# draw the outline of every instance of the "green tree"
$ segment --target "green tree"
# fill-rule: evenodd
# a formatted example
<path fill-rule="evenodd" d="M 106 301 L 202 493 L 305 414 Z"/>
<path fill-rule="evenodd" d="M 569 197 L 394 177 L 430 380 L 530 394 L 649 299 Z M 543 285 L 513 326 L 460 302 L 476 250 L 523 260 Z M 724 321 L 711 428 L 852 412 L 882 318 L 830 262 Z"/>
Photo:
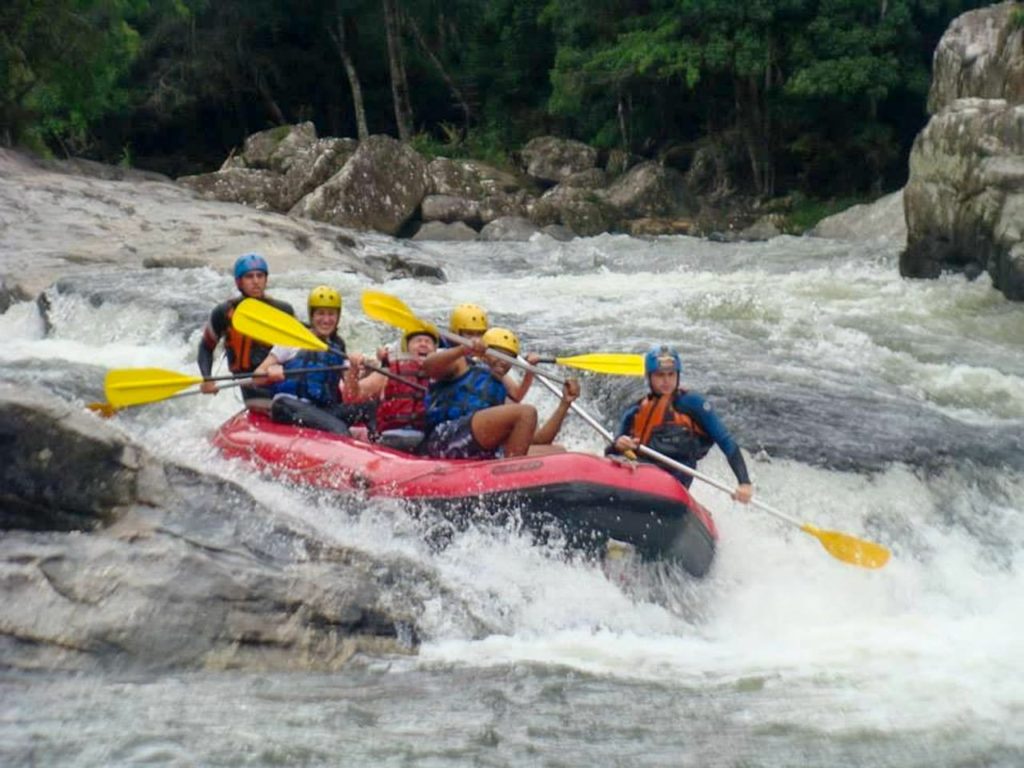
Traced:
<path fill-rule="evenodd" d="M 69 153 L 81 151 L 89 142 L 88 127 L 104 114 L 125 107 L 129 98 L 122 81 L 139 49 L 140 39 L 132 23 L 149 5 L 141 0 L 9 0 L 0 9 L 0 131 L 4 144 L 54 142 Z"/>

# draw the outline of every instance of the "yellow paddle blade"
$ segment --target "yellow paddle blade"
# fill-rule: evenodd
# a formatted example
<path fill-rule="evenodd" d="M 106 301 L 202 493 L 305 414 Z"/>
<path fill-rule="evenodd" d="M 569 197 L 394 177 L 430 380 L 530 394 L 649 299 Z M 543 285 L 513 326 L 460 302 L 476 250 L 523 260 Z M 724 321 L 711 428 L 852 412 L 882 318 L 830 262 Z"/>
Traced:
<path fill-rule="evenodd" d="M 163 400 L 191 385 L 201 383 L 204 378 L 156 368 L 122 369 L 109 371 L 105 377 L 104 388 L 108 403 L 113 409 Z"/>
<path fill-rule="evenodd" d="M 825 531 L 808 524 L 803 524 L 800 529 L 817 538 L 828 552 L 836 558 L 849 564 L 871 569 L 882 568 L 890 558 L 890 552 L 884 547 L 875 543 L 858 539 L 849 535 L 833 531 Z"/>
<path fill-rule="evenodd" d="M 328 345 L 319 339 L 300 322 L 290 315 L 256 299 L 245 299 L 236 308 L 232 316 L 232 326 L 240 333 L 267 345 L 279 345 L 326 352 Z"/>
<path fill-rule="evenodd" d="M 435 332 L 436 328 L 431 324 L 421 320 L 399 299 L 389 294 L 377 291 L 367 290 L 362 293 L 361 299 L 362 309 L 367 316 L 401 329 L 406 332 L 426 327 Z"/>
<path fill-rule="evenodd" d="M 630 376 L 644 376 L 644 356 L 637 354 L 615 353 L 595 353 L 568 357 L 561 357 L 555 358 L 555 362 L 560 365 L 604 374 Z"/>

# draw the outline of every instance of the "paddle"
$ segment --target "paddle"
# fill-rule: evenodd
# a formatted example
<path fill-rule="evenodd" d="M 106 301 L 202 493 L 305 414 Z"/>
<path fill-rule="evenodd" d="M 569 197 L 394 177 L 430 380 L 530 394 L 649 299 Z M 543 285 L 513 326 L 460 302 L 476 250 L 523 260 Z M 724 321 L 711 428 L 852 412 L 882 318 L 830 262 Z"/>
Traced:
<path fill-rule="evenodd" d="M 325 351 L 330 347 L 292 316 L 268 304 L 252 299 L 246 299 L 239 304 L 232 317 L 232 325 L 240 332 L 266 344 L 287 346 L 316 351 Z M 425 392 L 427 387 L 394 373 L 387 369 L 364 362 L 363 367 L 371 370 Z M 298 375 L 319 370 L 328 370 L 333 368 L 326 369 L 311 369 L 293 372 Z"/>
<path fill-rule="evenodd" d="M 123 409 L 160 401 L 201 394 L 201 390 L 197 389 L 189 391 L 180 392 L 156 399 L 116 405 L 110 402 L 98 402 L 88 403 L 86 407 L 104 418 L 110 418 Z M 223 384 L 218 388 L 223 389 L 234 387 L 244 386 L 252 382 L 252 378 L 248 377 Z M 218 377 L 224 379 L 229 377 Z"/>
<path fill-rule="evenodd" d="M 237 374 L 215 377 L 192 376 L 174 371 L 154 368 L 142 369 L 115 369 L 108 372 L 105 378 L 104 388 L 108 403 L 92 405 L 109 406 L 116 409 L 164 400 L 178 395 L 193 394 L 179 392 L 189 386 L 206 382 L 231 381 L 235 383 L 220 386 L 222 388 L 244 385 L 253 382 L 252 373 Z M 327 366 L 294 371 L 286 371 L 284 375 L 303 375 L 314 372 L 342 369 L 346 366 Z"/>
<path fill-rule="evenodd" d="M 437 328 L 432 324 L 420 319 L 398 298 L 386 293 L 375 291 L 364 291 L 361 299 L 363 311 L 372 318 L 402 329 L 425 326 L 435 328 L 440 336 L 459 344 L 469 346 L 473 344 L 472 340 L 446 330 Z M 551 380 L 564 384 L 564 379 L 518 358 L 489 347 L 486 354 L 520 368 L 531 372 L 538 376 L 544 376 Z"/>
<path fill-rule="evenodd" d="M 644 359 L 642 355 L 621 353 L 593 353 L 567 357 L 548 357 L 542 358 L 537 362 L 545 364 L 553 364 L 610 375 L 639 376 L 644 376 Z"/>
<path fill-rule="evenodd" d="M 837 531 L 822 530 L 808 523 L 804 523 L 754 498 L 749 503 L 762 510 L 797 527 L 804 532 L 815 537 L 830 554 L 837 559 L 849 564 L 871 569 L 882 568 L 890 558 L 890 552 L 879 544 L 859 539 Z M 674 460 L 644 445 L 639 445 L 638 452 L 664 465 L 683 472 L 730 494 L 734 491 L 729 485 Z M 570 406 L 610 444 L 614 444 L 614 436 L 591 416 L 578 407 L 575 402 Z M 542 376 L 537 379 L 554 394 L 561 396 L 561 392 Z"/>

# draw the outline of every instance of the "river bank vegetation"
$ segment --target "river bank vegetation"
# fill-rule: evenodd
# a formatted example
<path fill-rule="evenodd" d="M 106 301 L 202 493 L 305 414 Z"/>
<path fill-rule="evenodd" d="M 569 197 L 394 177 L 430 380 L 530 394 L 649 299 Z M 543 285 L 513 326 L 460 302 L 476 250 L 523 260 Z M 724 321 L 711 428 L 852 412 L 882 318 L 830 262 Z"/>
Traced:
<path fill-rule="evenodd" d="M 960 0 L 540 0 L 22 0 L 13 0 L 0 9 L 0 143 L 135 165 L 176 175 L 214 169 L 248 134 L 270 127 L 312 119 L 321 135 L 360 137 L 387 132 L 429 154 L 477 157 L 499 165 L 532 136 L 552 134 L 579 139 L 603 151 L 624 150 L 686 171 L 701 150 L 723 190 L 767 198 L 796 192 L 808 199 L 875 195 L 904 184 L 910 143 L 924 124 L 933 49 L 952 18 L 983 3 Z"/>

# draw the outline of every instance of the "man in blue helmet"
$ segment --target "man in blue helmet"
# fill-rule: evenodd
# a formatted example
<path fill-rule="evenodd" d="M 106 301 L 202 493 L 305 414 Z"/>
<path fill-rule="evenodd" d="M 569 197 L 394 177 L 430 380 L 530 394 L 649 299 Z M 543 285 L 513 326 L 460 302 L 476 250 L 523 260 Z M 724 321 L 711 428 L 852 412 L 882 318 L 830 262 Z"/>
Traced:
<path fill-rule="evenodd" d="M 680 356 L 674 348 L 662 345 L 652 347 L 645 356 L 645 371 L 650 391 L 643 399 L 629 407 L 623 415 L 612 450 L 620 452 L 634 451 L 642 444 L 696 470 L 697 461 L 706 455 L 712 446 L 717 444 L 726 456 L 738 482 L 733 498 L 743 503 L 749 502 L 754 492 L 741 450 L 711 406 L 701 395 L 680 388 L 682 366 Z M 682 472 L 671 472 L 688 489 L 694 478 Z"/>
<path fill-rule="evenodd" d="M 229 370 L 233 373 L 246 373 L 254 371 L 267 356 L 271 348 L 239 333 L 232 327 L 231 319 L 237 305 L 246 298 L 258 299 L 294 317 L 294 310 L 290 304 L 270 298 L 265 294 L 269 270 L 267 261 L 257 253 L 247 253 L 236 259 L 233 269 L 235 281 L 240 295 L 219 304 L 212 311 L 204 328 L 197 355 L 197 363 L 202 376 L 209 378 L 212 372 L 213 356 L 219 341 L 223 338 Z M 269 407 L 270 393 L 262 387 L 247 386 L 240 388 L 247 407 Z M 208 395 L 219 392 L 216 382 L 204 382 L 200 390 Z"/>

